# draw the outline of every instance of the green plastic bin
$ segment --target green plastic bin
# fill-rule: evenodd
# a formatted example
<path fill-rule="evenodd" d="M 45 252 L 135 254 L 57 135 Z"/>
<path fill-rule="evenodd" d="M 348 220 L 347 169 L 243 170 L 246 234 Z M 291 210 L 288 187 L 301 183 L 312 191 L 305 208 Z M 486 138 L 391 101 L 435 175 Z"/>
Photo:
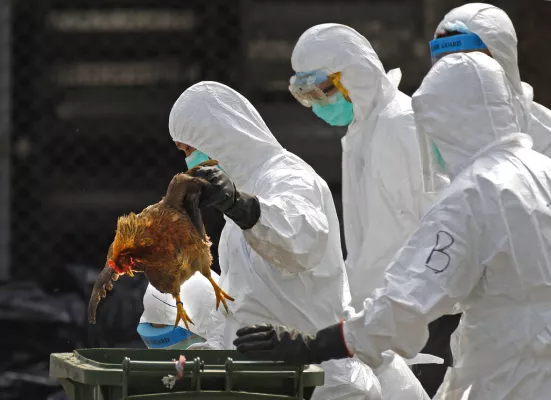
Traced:
<path fill-rule="evenodd" d="M 58 378 L 68 396 L 73 400 L 148 400 L 181 399 L 248 399 L 271 400 L 310 399 L 316 386 L 321 386 L 324 382 L 324 371 L 316 366 L 297 366 L 276 362 L 248 361 L 243 355 L 235 351 L 156 349 L 82 349 L 69 353 L 50 354 L 50 376 Z M 178 359 L 181 354 L 187 358 L 183 376 L 171 390 L 162 383 L 162 376 L 177 375 L 173 359 Z"/>

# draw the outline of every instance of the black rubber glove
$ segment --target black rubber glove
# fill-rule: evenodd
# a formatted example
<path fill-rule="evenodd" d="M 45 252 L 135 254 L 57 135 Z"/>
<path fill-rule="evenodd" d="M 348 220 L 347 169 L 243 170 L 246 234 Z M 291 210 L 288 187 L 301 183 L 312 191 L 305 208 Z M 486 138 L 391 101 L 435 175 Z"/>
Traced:
<path fill-rule="evenodd" d="M 333 359 L 340 359 L 351 357 L 346 347 L 343 336 L 342 323 L 330 326 L 320 331 L 315 335 L 308 335 L 297 330 L 283 326 L 261 325 L 255 325 L 243 328 L 237 331 L 238 338 L 233 342 L 238 351 L 245 354 L 252 359 L 261 360 L 283 361 L 294 364 L 318 364 Z"/>
<path fill-rule="evenodd" d="M 201 195 L 200 206 L 213 206 L 230 218 L 242 229 L 250 229 L 255 225 L 260 217 L 260 205 L 258 199 L 254 196 L 237 190 L 234 184 L 228 176 L 217 167 L 212 166 L 199 168 L 194 174 L 195 177 L 206 180 L 209 184 L 204 187 Z"/>

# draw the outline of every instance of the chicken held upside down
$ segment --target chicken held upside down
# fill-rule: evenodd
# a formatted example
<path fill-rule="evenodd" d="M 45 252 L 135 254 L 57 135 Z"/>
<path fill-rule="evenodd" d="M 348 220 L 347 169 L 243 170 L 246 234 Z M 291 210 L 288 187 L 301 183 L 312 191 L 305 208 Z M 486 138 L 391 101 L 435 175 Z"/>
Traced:
<path fill-rule="evenodd" d="M 96 280 L 89 303 L 88 316 L 90 323 L 95 323 L 97 307 L 101 298 L 106 296 L 106 291 L 112 289 L 112 282 L 120 275 L 127 274 L 133 278 L 135 272 L 143 272 L 151 284 L 162 293 L 169 293 L 175 298 L 177 306 L 176 328 L 181 319 L 189 330 L 188 322 L 193 323 L 184 308 L 180 296 L 180 286 L 199 270 L 210 282 L 216 294 L 216 309 L 222 303 L 228 312 L 226 300 L 235 300 L 224 292 L 211 277 L 210 268 L 212 261 L 210 250 L 211 242 L 205 231 L 199 206 L 200 195 L 203 187 L 207 182 L 193 176 L 196 170 L 202 166 L 213 166 L 219 164 L 214 160 L 209 160 L 183 173 L 176 175 L 170 183 L 165 197 L 159 202 L 146 208 L 137 215 L 133 213 L 119 217 L 115 238 L 109 249 L 105 267 Z"/>

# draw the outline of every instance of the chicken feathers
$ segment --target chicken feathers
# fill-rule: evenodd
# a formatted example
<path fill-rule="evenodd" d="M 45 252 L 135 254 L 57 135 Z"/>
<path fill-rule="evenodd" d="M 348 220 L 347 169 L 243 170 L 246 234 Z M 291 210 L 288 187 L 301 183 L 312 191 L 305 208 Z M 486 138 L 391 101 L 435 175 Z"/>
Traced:
<path fill-rule="evenodd" d="M 182 320 L 189 330 L 188 322 L 193 323 L 184 308 L 180 298 L 180 286 L 196 272 L 201 272 L 211 283 L 216 295 L 216 309 L 221 302 L 228 311 L 226 300 L 234 300 L 221 289 L 211 277 L 210 272 L 212 257 L 210 250 L 211 242 L 205 231 L 199 206 L 200 197 L 203 186 L 208 183 L 193 176 L 196 170 L 202 166 L 213 166 L 219 163 L 214 160 L 209 160 L 183 173 L 175 175 L 170 183 L 165 196 L 160 202 L 149 206 L 138 214 L 131 213 L 118 218 L 116 235 L 109 249 L 105 267 L 96 280 L 91 296 L 88 309 L 89 323 L 95 323 L 97 307 L 101 298 L 106 297 L 106 291 L 112 289 L 112 281 L 117 279 L 119 275 L 126 274 L 133 276 L 135 272 L 144 273 L 151 284 L 162 293 L 169 293 L 175 298 L 177 306 L 177 318 L 174 327 Z"/>

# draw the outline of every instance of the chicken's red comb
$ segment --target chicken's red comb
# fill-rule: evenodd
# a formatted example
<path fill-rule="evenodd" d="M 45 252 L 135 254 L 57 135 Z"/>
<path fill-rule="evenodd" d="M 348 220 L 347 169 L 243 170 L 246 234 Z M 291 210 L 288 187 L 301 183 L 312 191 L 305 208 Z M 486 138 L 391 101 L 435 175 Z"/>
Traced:
<path fill-rule="evenodd" d="M 121 270 L 113 260 L 109 259 L 107 262 L 108 266 L 117 272 L 117 273 L 122 274 L 124 271 Z"/>

